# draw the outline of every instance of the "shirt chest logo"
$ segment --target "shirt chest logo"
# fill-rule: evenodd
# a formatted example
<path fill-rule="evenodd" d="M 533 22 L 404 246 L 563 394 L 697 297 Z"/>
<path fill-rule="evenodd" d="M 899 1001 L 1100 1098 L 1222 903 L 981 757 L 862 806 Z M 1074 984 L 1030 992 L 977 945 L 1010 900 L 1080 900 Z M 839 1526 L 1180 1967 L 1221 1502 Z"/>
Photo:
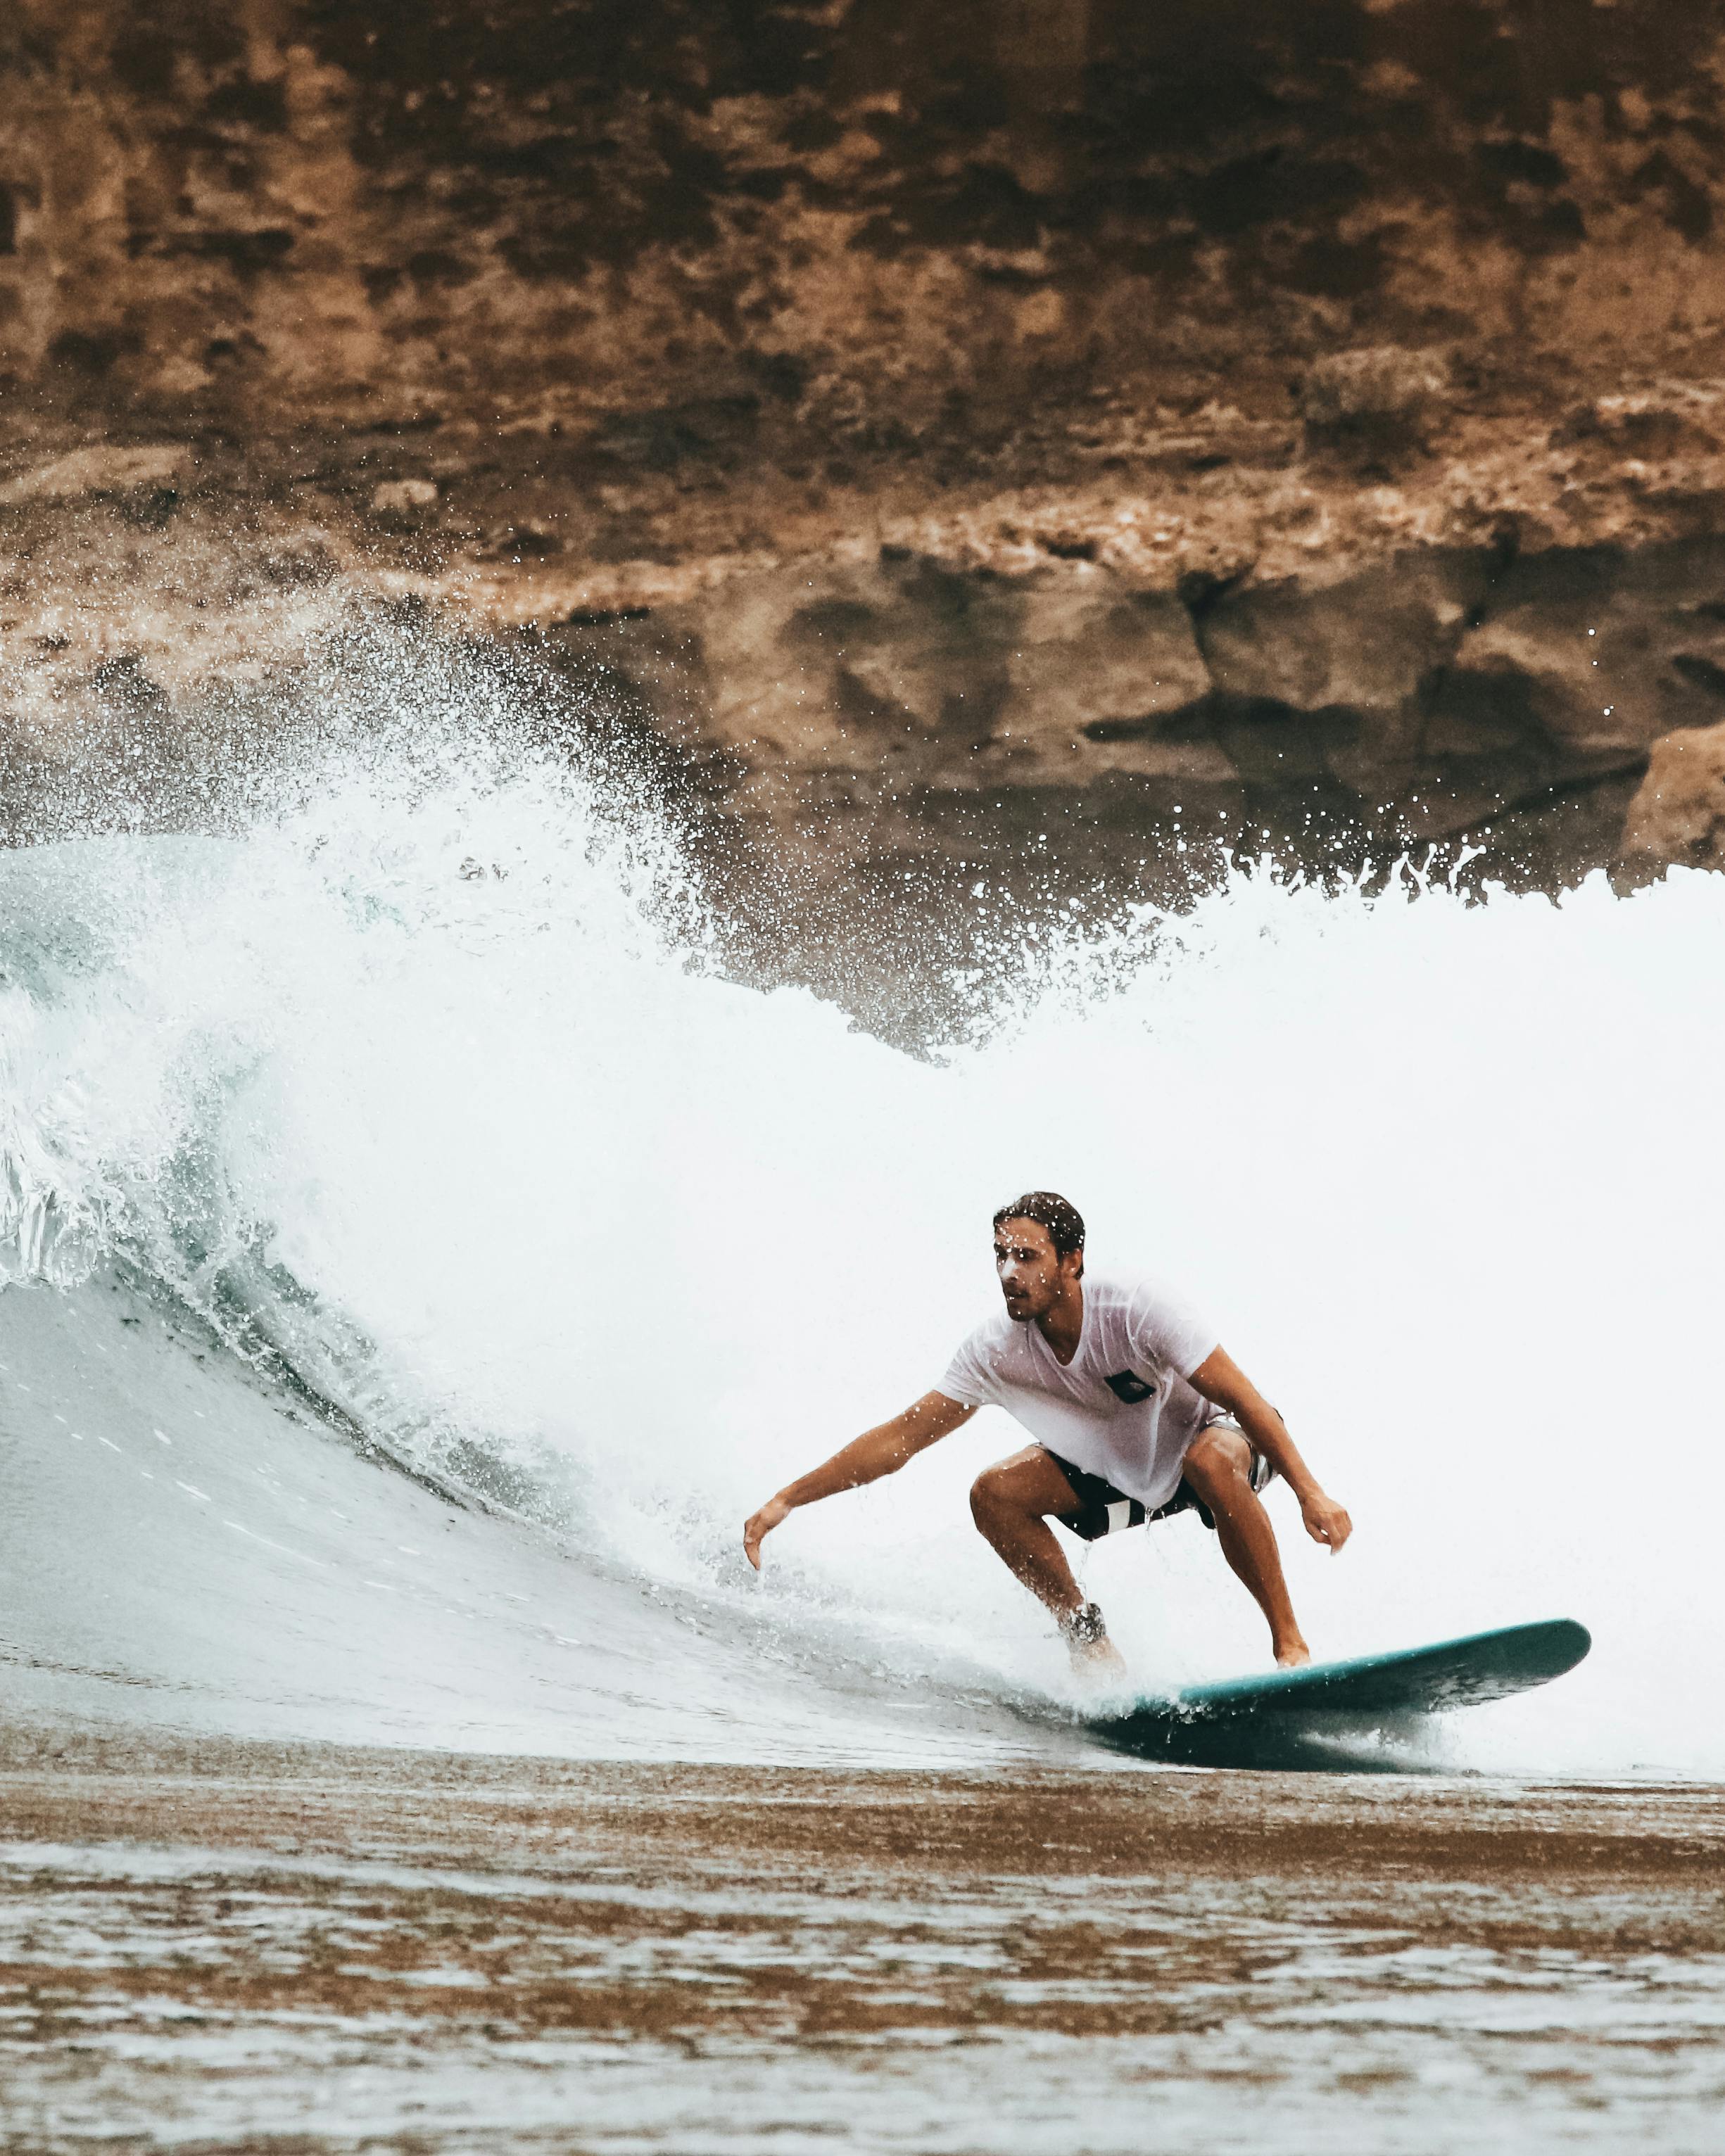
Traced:
<path fill-rule="evenodd" d="M 1130 1370 L 1125 1370 L 1106 1377 L 1105 1381 L 1108 1387 L 1123 1404 L 1137 1404 L 1153 1394 L 1156 1386 Z"/>

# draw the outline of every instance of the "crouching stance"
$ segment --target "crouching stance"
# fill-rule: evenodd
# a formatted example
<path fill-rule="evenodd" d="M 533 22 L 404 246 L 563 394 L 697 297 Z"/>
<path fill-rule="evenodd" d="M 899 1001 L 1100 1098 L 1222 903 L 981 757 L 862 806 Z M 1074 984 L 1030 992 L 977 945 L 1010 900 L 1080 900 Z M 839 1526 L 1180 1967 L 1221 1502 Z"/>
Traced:
<path fill-rule="evenodd" d="M 1325 1495 L 1304 1463 L 1281 1419 L 1193 1312 L 1142 1278 L 1084 1276 L 1084 1224 L 1074 1207 L 1053 1193 L 1035 1192 L 1014 1201 L 994 1216 L 994 1255 L 1005 1311 L 977 1328 L 959 1348 L 939 1385 L 891 1420 L 865 1433 L 765 1503 L 745 1524 L 744 1551 L 758 1570 L 762 1539 L 795 1508 L 883 1477 L 969 1420 L 981 1405 L 1004 1406 L 1036 1441 L 979 1475 L 970 1496 L 975 1524 L 1012 1571 L 1052 1612 L 1077 1662 L 1104 1669 L 1122 1666 L 1096 1604 L 1085 1602 L 1050 1520 L 1087 1541 L 1192 1509 L 1214 1531 L 1224 1557 L 1265 1612 L 1277 1663 L 1292 1666 L 1310 1658 L 1287 1594 L 1274 1530 L 1258 1494 L 1278 1474 L 1290 1485 L 1312 1537 L 1338 1552 L 1352 1532 L 1348 1514 Z"/>

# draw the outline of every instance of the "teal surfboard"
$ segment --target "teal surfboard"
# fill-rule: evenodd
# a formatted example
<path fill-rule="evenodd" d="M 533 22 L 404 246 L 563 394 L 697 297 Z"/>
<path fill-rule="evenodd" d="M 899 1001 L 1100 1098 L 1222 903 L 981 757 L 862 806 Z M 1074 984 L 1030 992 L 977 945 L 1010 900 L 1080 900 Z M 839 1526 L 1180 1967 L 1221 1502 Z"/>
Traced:
<path fill-rule="evenodd" d="M 1146 1698 L 1086 1725 L 1105 1743 L 1142 1757 L 1193 1763 L 1286 1766 L 1354 1763 L 1337 1754 L 1348 1739 L 1405 1728 L 1419 1718 L 1505 1698 L 1549 1681 L 1578 1666 L 1591 1648 L 1589 1631 L 1574 1620 L 1558 1620 L 1486 1632 L 1436 1645 L 1199 1685 L 1163 1698 Z"/>

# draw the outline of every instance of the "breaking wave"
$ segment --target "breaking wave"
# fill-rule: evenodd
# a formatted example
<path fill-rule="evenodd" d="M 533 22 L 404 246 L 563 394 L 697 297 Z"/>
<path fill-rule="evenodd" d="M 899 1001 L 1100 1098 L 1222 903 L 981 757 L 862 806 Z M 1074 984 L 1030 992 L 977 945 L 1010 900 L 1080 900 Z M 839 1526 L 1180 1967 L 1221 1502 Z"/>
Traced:
<path fill-rule="evenodd" d="M 1282 1409 L 1358 1533 L 1339 1561 L 1305 1543 L 1285 1491 L 1273 1500 L 1305 1628 L 1320 1653 L 1348 1654 L 1557 1614 L 1590 1625 L 1595 1655 L 1563 1685 L 1469 1718 L 1447 1756 L 1512 1770 L 1719 1772 L 1725 1741 L 1692 1676 L 1725 1653 L 1725 1620 L 1711 1589 L 1722 1166 L 1716 1109 L 1725 1043 L 1725 879 L 1683 873 L 1626 897 L 1597 879 L 1559 901 L 1494 892 L 1481 903 L 1400 870 L 1380 887 L 1317 888 L 1247 867 L 1178 916 L 1137 908 L 1051 930 L 1003 910 L 965 1033 L 920 1058 L 882 1043 L 809 992 L 733 979 L 680 847 L 612 773 L 501 736 L 490 747 L 385 731 L 326 751 L 215 836 L 106 834 L 39 845 L 0 858 L 0 1209 L 8 1319 L 113 1281 L 186 1331 L 173 1352 L 228 1362 L 302 1447 L 354 1443 L 533 1523 L 572 1580 L 586 1569 L 674 1613 L 641 1657 L 675 1657 L 677 1623 L 732 1653 L 706 1683 L 737 1745 L 790 1753 L 840 1692 L 963 1701 L 978 1744 L 1040 1741 L 1022 1714 L 1061 1696 L 1060 1657 L 1044 1620 L 969 1528 L 965 1485 L 1016 1436 L 993 1412 L 893 1481 L 798 1516 L 774 1537 L 762 1582 L 742 1568 L 739 1521 L 781 1481 L 936 1381 L 952 1342 L 992 1305 L 987 1220 L 1003 1192 L 1051 1184 L 1081 1205 L 1097 1266 L 1145 1265 L 1181 1281 Z M 1260 1624 L 1194 1520 L 1086 1553 L 1087 1579 L 1139 1673 L 1159 1684 L 1261 1663 Z M 412 1725 L 426 1740 L 475 1741 L 473 1717 L 449 1702 Z M 18 1456 L 58 1440 L 43 1408 L 13 1396 Z M 578 1748 L 629 1750 L 626 1691 Z M 51 1595 L 13 1613 L 52 1660 Z M 655 1693 L 655 1743 L 711 1743 L 672 1729 Z M 318 1697 L 341 1694 L 339 1640 Z"/>

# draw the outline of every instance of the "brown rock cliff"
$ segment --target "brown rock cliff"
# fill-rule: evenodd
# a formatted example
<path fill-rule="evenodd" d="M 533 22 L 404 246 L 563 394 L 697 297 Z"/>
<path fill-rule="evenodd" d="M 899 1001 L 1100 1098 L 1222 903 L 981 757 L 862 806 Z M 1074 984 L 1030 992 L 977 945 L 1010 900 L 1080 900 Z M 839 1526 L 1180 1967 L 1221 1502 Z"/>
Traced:
<path fill-rule="evenodd" d="M 1149 8 L 1122 0 L 824 0 L 819 4 L 415 0 L 22 0 L 0 27 L 0 375 L 4 380 L 0 632 L 13 825 L 25 832 L 49 775 L 141 723 L 162 734 L 233 680 L 291 674 L 345 593 L 426 599 L 449 625 L 528 646 L 628 721 L 723 840 L 796 860 L 836 892 L 907 875 L 932 889 L 975 869 L 1168 883 L 1217 842 L 1349 862 L 1431 839 L 1480 844 L 1493 872 L 1548 883 L 1615 860 L 1636 789 L 1725 717 L 1724 8 L 1639 0 L 1230 0 Z M 1637 856 L 1712 859 L 1645 799 L 1635 810 Z"/>

